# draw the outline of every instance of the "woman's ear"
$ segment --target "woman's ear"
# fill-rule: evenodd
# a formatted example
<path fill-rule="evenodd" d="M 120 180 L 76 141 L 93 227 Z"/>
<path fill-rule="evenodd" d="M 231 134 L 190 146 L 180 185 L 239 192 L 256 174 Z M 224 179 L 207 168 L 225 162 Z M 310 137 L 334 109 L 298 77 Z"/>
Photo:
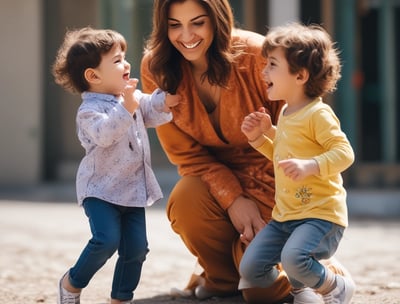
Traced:
<path fill-rule="evenodd" d="M 87 68 L 84 73 L 84 77 L 89 84 L 97 84 L 101 82 L 101 80 L 99 76 L 98 75 L 96 70 L 92 68 Z"/>
<path fill-rule="evenodd" d="M 302 69 L 297 73 L 297 77 L 296 80 L 299 81 L 300 84 L 304 84 L 308 81 L 309 77 L 309 73 L 308 70 L 303 68 L 304 69 Z"/>

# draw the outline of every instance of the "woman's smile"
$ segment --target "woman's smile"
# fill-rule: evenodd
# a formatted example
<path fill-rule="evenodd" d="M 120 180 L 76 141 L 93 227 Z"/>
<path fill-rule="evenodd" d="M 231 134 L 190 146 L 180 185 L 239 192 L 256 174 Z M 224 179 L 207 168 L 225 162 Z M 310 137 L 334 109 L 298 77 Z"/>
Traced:
<path fill-rule="evenodd" d="M 206 54 L 214 38 L 214 33 L 212 24 L 206 10 L 196 1 L 178 1 L 171 4 L 168 14 L 168 37 L 173 46 L 185 57 L 185 59 L 193 63 L 206 62 Z"/>
<path fill-rule="evenodd" d="M 181 42 L 181 46 L 182 45 L 187 49 L 193 49 L 197 47 L 202 41 L 203 40 L 199 40 L 199 41 L 192 43 L 187 43 Z"/>

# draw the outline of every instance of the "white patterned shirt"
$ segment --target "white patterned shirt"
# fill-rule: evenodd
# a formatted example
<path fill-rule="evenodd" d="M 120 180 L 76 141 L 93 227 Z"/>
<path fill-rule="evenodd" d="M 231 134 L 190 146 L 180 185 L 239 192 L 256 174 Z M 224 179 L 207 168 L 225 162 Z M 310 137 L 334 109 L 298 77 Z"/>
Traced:
<path fill-rule="evenodd" d="M 78 202 L 81 206 L 85 197 L 95 197 L 117 205 L 133 207 L 142 207 L 149 206 L 163 197 L 162 192 L 151 166 L 150 146 L 146 128 L 155 127 L 170 121 L 172 117 L 172 113 L 166 113 L 162 111 L 165 101 L 165 93 L 159 90 L 154 91 L 153 94 L 145 94 L 137 89 L 134 94 L 140 105 L 133 116 L 123 107 L 122 101 L 111 95 L 89 92 L 82 93 L 82 103 L 78 110 L 76 120 L 78 137 L 86 152 L 78 168 L 76 184 Z"/>

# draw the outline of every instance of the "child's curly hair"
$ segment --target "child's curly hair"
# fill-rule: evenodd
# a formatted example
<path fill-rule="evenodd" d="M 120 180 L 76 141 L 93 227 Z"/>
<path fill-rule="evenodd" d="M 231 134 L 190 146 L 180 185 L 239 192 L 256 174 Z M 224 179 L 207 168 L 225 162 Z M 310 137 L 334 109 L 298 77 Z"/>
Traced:
<path fill-rule="evenodd" d="M 103 55 L 110 51 L 114 46 L 120 44 L 122 51 L 126 51 L 127 45 L 125 38 L 119 33 L 115 31 L 107 29 L 94 29 L 90 27 L 85 27 L 80 29 L 67 31 L 63 42 L 57 53 L 55 61 L 52 67 L 52 73 L 55 79 L 55 82 L 68 91 L 75 93 L 81 93 L 89 89 L 89 85 L 84 76 L 85 70 L 89 68 L 95 68 L 99 66 Z"/>
<path fill-rule="evenodd" d="M 308 26 L 296 23 L 291 23 L 284 26 L 279 26 L 270 30 L 267 34 L 262 47 L 262 56 L 267 57 L 269 52 L 277 48 L 283 48 L 289 67 L 291 73 L 296 73 L 305 68 L 309 73 L 309 78 L 305 86 L 305 94 L 311 98 L 315 98 L 331 92 L 335 91 L 337 83 L 341 76 L 341 65 L 339 57 L 339 53 L 329 35 L 321 26 L 312 24 Z"/>

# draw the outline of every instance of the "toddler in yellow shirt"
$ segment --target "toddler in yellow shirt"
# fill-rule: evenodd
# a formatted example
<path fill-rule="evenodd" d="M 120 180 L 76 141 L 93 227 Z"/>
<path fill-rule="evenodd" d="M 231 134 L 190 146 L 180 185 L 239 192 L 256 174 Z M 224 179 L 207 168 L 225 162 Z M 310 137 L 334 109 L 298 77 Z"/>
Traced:
<path fill-rule="evenodd" d="M 354 283 L 350 278 L 336 274 L 323 265 L 320 261 L 332 257 L 336 251 L 348 222 L 346 200 L 346 193 L 341 175 L 354 161 L 354 152 L 346 136 L 340 127 L 340 122 L 329 105 L 323 103 L 322 96 L 327 93 L 333 92 L 340 77 L 341 66 L 338 51 L 327 32 L 321 26 L 292 23 L 287 25 L 274 28 L 267 33 L 261 53 L 269 60 L 263 74 L 268 87 L 268 97 L 272 100 L 285 100 L 286 104 L 282 109 L 276 128 L 272 124 L 270 116 L 261 108 L 245 117 L 241 129 L 248 139 L 250 144 L 274 163 L 276 184 L 275 205 L 270 223 L 258 233 L 245 252 L 240 265 L 241 278 L 239 288 L 268 287 L 277 279 L 279 272 L 274 266 L 281 262 L 291 282 L 294 294 L 305 288 L 310 288 L 320 295 L 318 303 L 349 303 L 354 293 Z"/>

